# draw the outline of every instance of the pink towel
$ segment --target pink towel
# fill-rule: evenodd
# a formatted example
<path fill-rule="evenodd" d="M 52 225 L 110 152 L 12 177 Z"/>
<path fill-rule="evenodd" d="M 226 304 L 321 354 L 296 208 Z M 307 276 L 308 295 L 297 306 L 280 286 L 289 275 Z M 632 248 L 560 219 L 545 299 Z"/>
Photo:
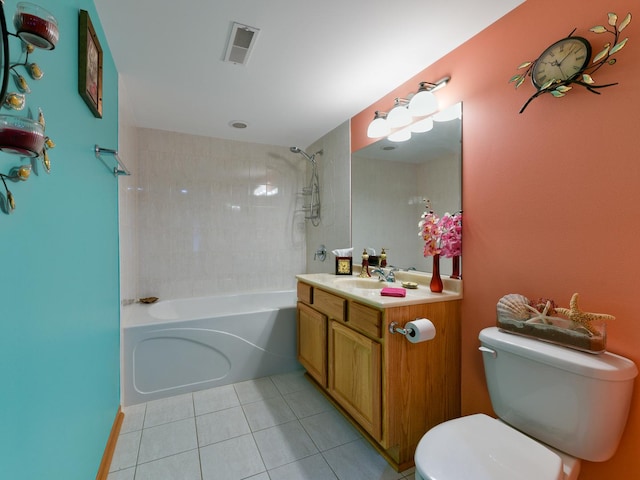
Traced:
<path fill-rule="evenodd" d="M 383 296 L 404 297 L 406 296 L 406 290 L 403 288 L 386 287 L 381 289 L 381 295 Z"/>

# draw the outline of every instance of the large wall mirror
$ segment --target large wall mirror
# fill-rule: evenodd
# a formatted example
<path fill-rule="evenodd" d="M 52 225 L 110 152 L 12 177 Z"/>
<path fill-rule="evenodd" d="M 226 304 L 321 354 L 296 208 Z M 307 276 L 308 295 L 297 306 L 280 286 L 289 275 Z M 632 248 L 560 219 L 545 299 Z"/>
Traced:
<path fill-rule="evenodd" d="M 429 198 L 437 215 L 462 210 L 461 174 L 462 164 L 462 104 L 456 104 L 442 113 L 454 113 L 452 121 L 434 121 L 434 128 L 427 132 L 413 134 L 411 139 L 405 142 L 392 142 L 385 138 L 352 154 L 352 241 L 354 262 L 359 264 L 362 248 L 373 248 L 378 254 L 383 246 L 387 252 L 389 264 L 402 269 L 414 268 L 420 271 L 431 271 L 432 259 L 423 257 L 423 242 L 418 233 L 420 218 L 425 209 L 423 198 Z M 441 259 L 441 274 L 451 274 L 451 259 Z"/>

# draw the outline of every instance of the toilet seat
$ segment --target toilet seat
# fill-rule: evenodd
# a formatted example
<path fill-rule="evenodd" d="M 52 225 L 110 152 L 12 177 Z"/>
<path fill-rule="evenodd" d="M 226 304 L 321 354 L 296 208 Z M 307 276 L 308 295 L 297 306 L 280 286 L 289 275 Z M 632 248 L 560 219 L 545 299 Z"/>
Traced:
<path fill-rule="evenodd" d="M 463 479 L 486 480 L 562 480 L 564 476 L 562 458 L 548 448 L 500 421 L 483 414 L 476 414 L 448 421 L 433 428 L 422 437 L 416 450 L 415 457 L 417 478 L 440 480 L 459 480 Z"/>

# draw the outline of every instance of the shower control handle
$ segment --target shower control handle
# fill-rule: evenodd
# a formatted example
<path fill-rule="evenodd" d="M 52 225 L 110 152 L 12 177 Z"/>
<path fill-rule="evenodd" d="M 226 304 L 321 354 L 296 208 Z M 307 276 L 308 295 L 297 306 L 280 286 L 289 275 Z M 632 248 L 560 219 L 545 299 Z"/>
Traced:
<path fill-rule="evenodd" d="M 327 253 L 326 248 L 324 244 L 321 244 L 314 254 L 314 260 L 318 260 L 322 262 L 324 262 L 326 258 Z"/>

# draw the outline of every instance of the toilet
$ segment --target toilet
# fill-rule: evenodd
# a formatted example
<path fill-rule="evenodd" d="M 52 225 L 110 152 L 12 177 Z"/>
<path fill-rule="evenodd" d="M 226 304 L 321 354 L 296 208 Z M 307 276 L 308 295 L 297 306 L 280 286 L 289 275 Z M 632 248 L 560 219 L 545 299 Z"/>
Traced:
<path fill-rule="evenodd" d="M 634 380 L 638 372 L 636 365 L 629 359 L 607 352 L 595 355 L 504 332 L 494 326 L 481 331 L 479 336 L 488 388 L 493 408 L 499 419 L 482 414 L 475 414 L 451 420 L 435 426 L 422 437 L 415 452 L 416 480 L 574 480 L 578 478 L 582 459 L 597 462 L 608 460 L 615 453 L 624 429 L 629 411 Z"/>

